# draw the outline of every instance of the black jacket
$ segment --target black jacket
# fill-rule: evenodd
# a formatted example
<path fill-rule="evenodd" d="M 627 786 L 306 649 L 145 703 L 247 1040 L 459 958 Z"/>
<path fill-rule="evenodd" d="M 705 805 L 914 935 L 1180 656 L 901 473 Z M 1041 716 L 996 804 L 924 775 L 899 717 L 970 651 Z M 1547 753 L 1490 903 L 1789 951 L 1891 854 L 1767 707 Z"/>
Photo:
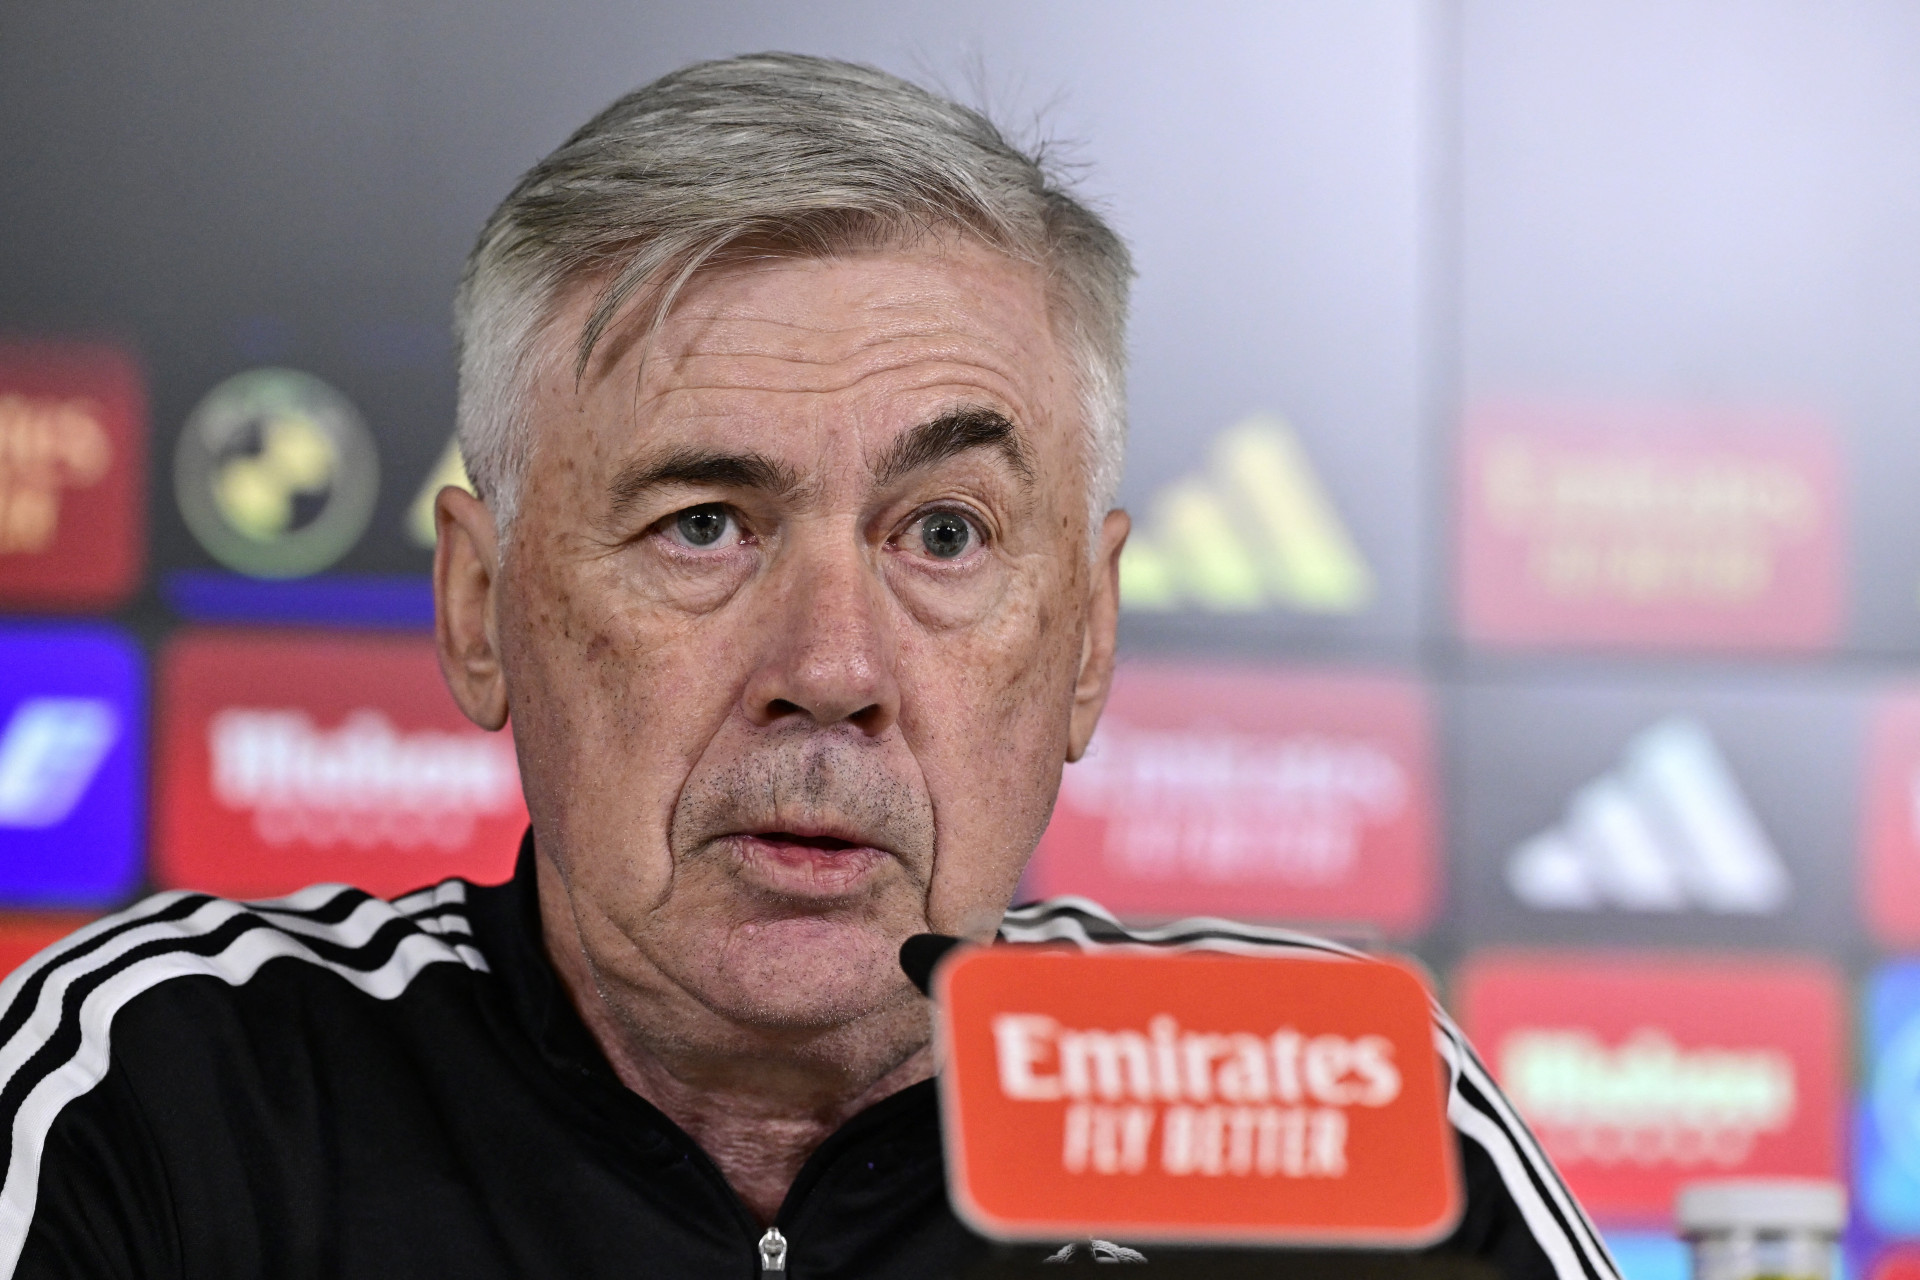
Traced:
<path fill-rule="evenodd" d="M 458 1277 L 467 1280 L 760 1276 L 762 1231 L 702 1150 L 659 1111 L 620 1084 L 562 992 L 541 947 L 530 849 L 509 884 L 482 888 L 455 879 L 388 903 L 340 886 L 318 886 L 279 902 L 244 905 L 195 893 L 165 893 L 88 927 L 21 968 L 0 990 L 0 1102 L 7 1164 L 0 1196 L 0 1278 Z M 791 1279 L 961 1276 L 989 1253 L 948 1209 L 933 1086 L 904 1089 L 847 1122 L 808 1161 L 777 1217 Z M 1485 1258 L 1504 1276 L 1615 1279 L 1591 1227 L 1445 1020 L 1438 1034 L 1455 1076 L 1452 1106 L 1468 1188 L 1467 1216 L 1446 1249 Z M 1007 940 L 1068 939 L 1092 946 L 1129 936 L 1090 903 L 1062 900 L 1008 913 Z M 1225 937 L 1282 946 L 1322 945 L 1294 934 L 1206 926 L 1146 937 L 1179 946 Z"/>

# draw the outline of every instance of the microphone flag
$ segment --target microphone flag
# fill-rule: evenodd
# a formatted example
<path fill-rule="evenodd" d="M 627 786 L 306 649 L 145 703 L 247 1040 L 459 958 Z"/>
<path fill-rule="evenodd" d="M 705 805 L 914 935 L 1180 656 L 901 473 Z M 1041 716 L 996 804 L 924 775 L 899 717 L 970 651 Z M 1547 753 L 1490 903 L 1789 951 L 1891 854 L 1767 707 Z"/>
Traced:
<path fill-rule="evenodd" d="M 935 968 L 936 1030 L 944 1060 L 940 1086 L 950 1191 L 957 1214 L 980 1234 L 1009 1242 L 1099 1238 L 1183 1244 L 1412 1248 L 1444 1238 L 1462 1212 L 1461 1187 L 1427 993 L 1411 969 L 1387 960 L 1121 950 L 1089 952 L 1043 946 L 962 947 Z"/>

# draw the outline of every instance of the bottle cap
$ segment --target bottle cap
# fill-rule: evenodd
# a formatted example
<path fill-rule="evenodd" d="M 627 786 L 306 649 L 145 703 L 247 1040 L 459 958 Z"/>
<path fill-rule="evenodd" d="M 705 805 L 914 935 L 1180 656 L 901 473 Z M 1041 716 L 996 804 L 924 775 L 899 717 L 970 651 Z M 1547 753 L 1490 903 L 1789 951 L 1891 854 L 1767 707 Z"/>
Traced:
<path fill-rule="evenodd" d="M 1837 1235 L 1844 1229 L 1847 1215 L 1846 1192 L 1840 1183 L 1818 1179 L 1733 1179 L 1695 1182 L 1683 1186 L 1677 1195 L 1675 1212 L 1681 1234 L 1692 1236 L 1726 1231 L 1803 1232 Z"/>

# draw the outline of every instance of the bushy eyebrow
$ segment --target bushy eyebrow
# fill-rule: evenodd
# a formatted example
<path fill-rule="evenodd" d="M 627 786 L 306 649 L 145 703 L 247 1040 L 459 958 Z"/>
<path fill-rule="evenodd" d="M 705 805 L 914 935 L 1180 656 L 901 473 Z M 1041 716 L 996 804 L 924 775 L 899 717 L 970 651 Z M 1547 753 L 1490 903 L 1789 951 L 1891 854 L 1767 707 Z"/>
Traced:
<path fill-rule="evenodd" d="M 699 486 L 763 491 L 784 496 L 801 488 L 800 478 L 789 466 L 755 452 L 733 453 L 689 447 L 655 459 L 639 458 L 625 465 L 609 485 L 612 513 L 616 519 L 625 516 L 655 490 L 670 486 Z"/>
<path fill-rule="evenodd" d="M 895 440 L 873 469 L 878 483 L 883 487 L 911 474 L 977 448 L 998 451 L 1017 475 L 1030 485 L 1035 473 L 1023 437 L 1013 422 L 999 411 L 974 405 L 955 409 L 905 432 Z"/>

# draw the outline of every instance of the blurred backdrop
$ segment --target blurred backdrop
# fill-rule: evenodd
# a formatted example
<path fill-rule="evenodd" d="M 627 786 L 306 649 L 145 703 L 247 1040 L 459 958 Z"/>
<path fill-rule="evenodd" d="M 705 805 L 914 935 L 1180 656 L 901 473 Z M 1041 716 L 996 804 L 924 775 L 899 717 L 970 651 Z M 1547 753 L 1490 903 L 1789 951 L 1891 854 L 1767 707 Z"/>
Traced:
<path fill-rule="evenodd" d="M 982 105 L 1019 137 L 1049 137 L 1138 252 L 1122 674 L 1093 751 L 1069 773 L 1028 889 L 1086 894 L 1141 922 L 1206 913 L 1317 929 L 1418 954 L 1638 1278 L 1678 1273 L 1667 1208 L 1680 1180 L 1729 1173 L 1833 1175 L 1852 1185 L 1854 1274 L 1898 1274 L 1920 1233 L 1920 72 L 1920 8 L 1901 0 L 1227 3 L 548 0 L 305 0 L 281 4 L 0 0 L 0 895 L 7 966 L 81 921 L 158 886 L 262 896 L 329 879 L 393 893 L 450 873 L 505 876 L 524 817 L 510 744 L 466 727 L 442 688 L 428 640 L 431 493 L 464 475 L 453 447 L 449 297 L 476 228 L 519 173 L 614 96 L 689 60 L 775 47 L 864 59 Z"/>

